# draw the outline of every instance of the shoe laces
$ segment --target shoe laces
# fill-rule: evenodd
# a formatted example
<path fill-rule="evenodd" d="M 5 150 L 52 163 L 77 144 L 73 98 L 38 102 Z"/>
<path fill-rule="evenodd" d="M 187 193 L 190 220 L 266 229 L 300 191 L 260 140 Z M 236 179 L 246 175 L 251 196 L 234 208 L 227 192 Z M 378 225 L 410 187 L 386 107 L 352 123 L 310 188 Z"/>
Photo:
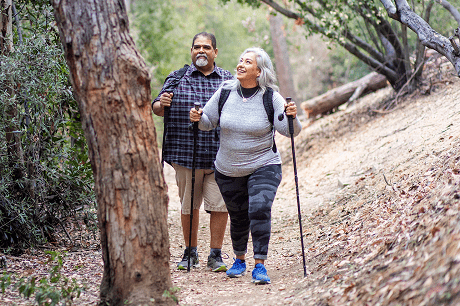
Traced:
<path fill-rule="evenodd" d="M 223 259 L 228 259 L 230 258 L 228 254 L 226 253 L 221 252 L 216 254 L 216 253 L 211 254 L 211 257 L 217 260 L 218 261 L 223 261 Z M 225 257 L 223 256 L 224 254 L 225 256 Z"/>
<path fill-rule="evenodd" d="M 254 269 L 254 274 L 261 274 L 266 275 L 267 273 L 267 271 L 264 265 L 260 264 L 258 264 Z"/>
<path fill-rule="evenodd" d="M 245 262 L 243 262 L 239 259 L 235 259 L 234 257 L 234 264 L 232 264 L 236 267 L 243 267 L 245 266 Z"/>
<path fill-rule="evenodd" d="M 182 260 L 188 260 L 189 252 L 190 251 L 186 250 L 185 249 L 184 254 L 182 258 Z M 195 258 L 199 257 L 196 255 L 198 254 L 192 251 L 190 255 L 191 255 L 191 258 L 195 257 Z"/>
<path fill-rule="evenodd" d="M 211 256 L 218 262 L 222 262 L 222 258 L 221 254 L 217 254 L 219 255 Z"/>

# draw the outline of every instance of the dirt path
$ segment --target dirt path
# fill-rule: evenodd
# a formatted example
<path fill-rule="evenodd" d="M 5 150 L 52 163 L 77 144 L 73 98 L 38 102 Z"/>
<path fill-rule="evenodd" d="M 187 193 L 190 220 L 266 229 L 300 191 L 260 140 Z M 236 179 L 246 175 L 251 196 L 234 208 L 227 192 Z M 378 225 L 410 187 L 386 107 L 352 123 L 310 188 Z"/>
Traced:
<path fill-rule="evenodd" d="M 311 122 L 304 122 L 305 127 L 295 141 L 308 276 L 304 279 L 300 244 L 296 197 L 289 139 L 277 136 L 277 145 L 283 156 L 283 177 L 273 209 L 272 234 L 266 267 L 273 283 L 257 287 L 250 282 L 253 263 L 251 241 L 249 245 L 248 273 L 240 279 L 227 279 L 224 273 L 213 273 L 205 269 L 209 246 L 209 216 L 201 211 L 198 247 L 202 267 L 188 273 L 176 270 L 176 264 L 182 256 L 184 247 L 180 222 L 180 207 L 172 167 L 165 167 L 165 178 L 168 185 L 170 198 L 168 223 L 170 231 L 171 273 L 173 285 L 181 289 L 178 295 L 180 305 L 453 305 L 460 302 L 460 177 L 460 82 L 448 64 L 438 68 L 447 70 L 442 79 L 432 78 L 433 85 L 431 95 L 418 95 L 400 100 L 397 109 L 385 115 L 371 111 L 392 97 L 392 91 L 388 88 L 362 98 L 352 107 Z M 102 261 L 97 246 L 88 245 L 86 249 L 72 250 L 66 259 L 63 273 L 70 278 L 75 278 L 88 284 L 88 290 L 77 300 L 76 305 L 96 305 L 102 270 Z M 38 272 L 42 254 L 33 252 L 18 258 L 9 255 L 9 269 L 27 275 Z M 20 300 L 15 293 L 0 294 L 0 305 L 29 305 L 33 303 Z M 233 261 L 228 229 L 222 250 L 229 256 L 224 260 L 229 266 Z"/>
<path fill-rule="evenodd" d="M 170 227 L 172 260 L 171 264 L 172 276 L 175 286 L 181 288 L 180 297 L 181 305 L 278 305 L 292 304 L 325 305 L 333 301 L 332 305 L 340 305 L 339 301 L 351 305 L 363 303 L 359 299 L 350 304 L 345 296 L 358 287 L 356 283 L 365 271 L 354 272 L 349 281 L 345 282 L 346 269 L 342 259 L 349 258 L 350 262 L 375 264 L 386 257 L 388 243 L 386 234 L 405 241 L 394 227 L 395 232 L 385 232 L 381 225 L 389 218 L 394 218 L 394 222 L 387 222 L 388 228 L 403 221 L 390 215 L 377 215 L 372 217 L 379 222 L 362 226 L 364 238 L 356 232 L 355 241 L 341 242 L 354 237 L 343 238 L 338 235 L 347 233 L 348 219 L 356 223 L 369 221 L 373 209 L 379 213 L 383 206 L 398 202 L 401 195 L 396 190 L 404 185 L 415 186 L 414 179 L 426 177 L 429 181 L 433 172 L 440 168 L 449 156 L 457 156 L 452 170 L 458 169 L 460 123 L 460 80 L 452 76 L 429 96 L 417 96 L 404 101 L 398 109 L 387 114 L 378 114 L 370 110 L 391 97 L 392 91 L 388 88 L 363 98 L 351 108 L 320 119 L 305 128 L 296 140 L 299 184 L 306 248 L 308 277 L 304 279 L 297 216 L 297 211 L 289 139 L 277 138 L 278 146 L 283 153 L 283 181 L 278 192 L 273 211 L 272 239 L 270 243 L 269 256 L 266 265 L 273 284 L 262 286 L 253 286 L 250 273 L 240 279 L 227 279 L 223 273 L 219 274 L 209 272 L 203 267 L 188 274 L 173 269 L 183 252 L 180 229 L 178 225 L 179 210 L 172 171 L 165 171 L 171 193 Z M 208 227 L 209 220 L 205 214 L 201 214 L 200 220 L 199 247 L 201 261 L 205 266 L 209 240 Z M 232 263 L 231 244 L 227 233 L 223 251 L 229 255 L 228 264 Z M 438 191 L 433 192 L 432 197 L 438 197 L 447 184 L 441 184 Z M 456 180 L 453 189 L 458 188 L 458 175 L 452 174 L 450 178 Z M 372 235 L 365 236 L 366 231 L 381 228 Z M 385 293 L 391 292 L 388 287 L 379 300 L 385 301 Z M 338 238 L 324 240 L 325 235 Z M 414 291 L 427 289 L 422 285 Z M 400 204 L 401 213 L 407 208 Z M 372 248 L 380 251 L 373 253 Z"/>

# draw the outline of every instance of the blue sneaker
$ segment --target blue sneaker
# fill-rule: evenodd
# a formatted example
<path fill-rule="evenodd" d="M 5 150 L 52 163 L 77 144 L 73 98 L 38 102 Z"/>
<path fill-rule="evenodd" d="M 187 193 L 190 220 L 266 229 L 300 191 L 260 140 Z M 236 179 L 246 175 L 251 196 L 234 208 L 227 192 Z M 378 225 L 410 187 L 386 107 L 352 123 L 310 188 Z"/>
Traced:
<path fill-rule="evenodd" d="M 231 278 L 235 278 L 240 277 L 244 275 L 246 270 L 246 263 L 241 261 L 240 259 L 235 259 L 235 260 L 232 267 L 226 271 L 227 276 Z"/>
<path fill-rule="evenodd" d="M 252 282 L 256 284 L 268 284 L 270 283 L 270 279 L 267 274 L 267 271 L 263 264 L 259 263 L 255 266 L 255 267 L 252 272 Z"/>

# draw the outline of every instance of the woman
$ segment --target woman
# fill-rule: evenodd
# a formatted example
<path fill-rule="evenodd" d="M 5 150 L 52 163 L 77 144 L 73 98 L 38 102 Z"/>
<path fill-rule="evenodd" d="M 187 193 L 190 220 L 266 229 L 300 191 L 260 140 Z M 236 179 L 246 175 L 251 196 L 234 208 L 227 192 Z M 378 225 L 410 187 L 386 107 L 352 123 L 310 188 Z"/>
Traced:
<path fill-rule="evenodd" d="M 294 135 L 298 135 L 302 127 L 297 117 L 296 106 L 294 102 L 287 104 L 281 95 L 277 92 L 276 77 L 270 58 L 265 51 L 259 48 L 249 48 L 243 52 L 236 68 L 236 77 L 232 80 L 224 82 L 222 86 L 211 98 L 203 109 L 191 109 L 190 118 L 193 123 L 199 121 L 199 129 L 210 130 L 220 125 L 220 145 L 215 162 L 215 178 L 226 204 L 230 217 L 230 227 L 233 249 L 236 256 L 234 264 L 227 272 L 228 277 L 239 277 L 245 274 L 246 268 L 245 256 L 250 232 L 252 236 L 255 265 L 252 275 L 252 282 L 258 284 L 271 283 L 264 265 L 267 256 L 271 227 L 271 207 L 281 180 L 281 156 L 274 148 L 273 128 L 284 136 L 290 136 L 286 115 L 279 121 L 278 116 L 284 113 L 294 117 Z M 269 88 L 273 89 L 274 122 L 269 121 L 263 103 L 263 94 Z M 219 99 L 222 88 L 231 91 L 221 111 L 219 111 Z"/>

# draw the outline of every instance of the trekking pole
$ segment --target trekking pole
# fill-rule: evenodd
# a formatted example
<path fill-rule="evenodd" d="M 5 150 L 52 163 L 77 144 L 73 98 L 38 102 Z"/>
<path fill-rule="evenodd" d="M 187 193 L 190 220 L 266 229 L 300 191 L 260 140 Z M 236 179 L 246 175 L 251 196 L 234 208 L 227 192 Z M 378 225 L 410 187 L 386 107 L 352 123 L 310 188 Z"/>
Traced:
<path fill-rule="evenodd" d="M 191 200 L 191 204 L 190 209 L 191 207 L 190 216 L 189 239 L 189 247 L 187 267 L 187 272 L 190 272 L 191 250 L 191 244 L 193 216 L 193 209 L 194 195 L 195 175 L 196 153 L 197 148 L 198 128 L 198 122 L 193 122 L 191 127 L 193 130 L 193 144 L 192 167 L 192 171 Z M 201 105 L 199 102 L 195 102 L 194 105 L 195 109 L 198 111 Z"/>
<path fill-rule="evenodd" d="M 292 155 L 293 159 L 293 163 L 295 179 L 296 191 L 297 200 L 298 216 L 299 221 L 300 233 L 302 253 L 303 263 L 304 277 L 307 277 L 306 268 L 305 253 L 304 249 L 303 234 L 301 216 L 300 201 L 299 194 L 298 181 L 296 163 L 295 151 L 294 140 L 294 135 L 293 116 L 291 115 L 287 115 L 289 127 L 289 131 L 291 140 Z M 286 100 L 287 104 L 291 102 L 291 98 L 287 96 Z"/>

